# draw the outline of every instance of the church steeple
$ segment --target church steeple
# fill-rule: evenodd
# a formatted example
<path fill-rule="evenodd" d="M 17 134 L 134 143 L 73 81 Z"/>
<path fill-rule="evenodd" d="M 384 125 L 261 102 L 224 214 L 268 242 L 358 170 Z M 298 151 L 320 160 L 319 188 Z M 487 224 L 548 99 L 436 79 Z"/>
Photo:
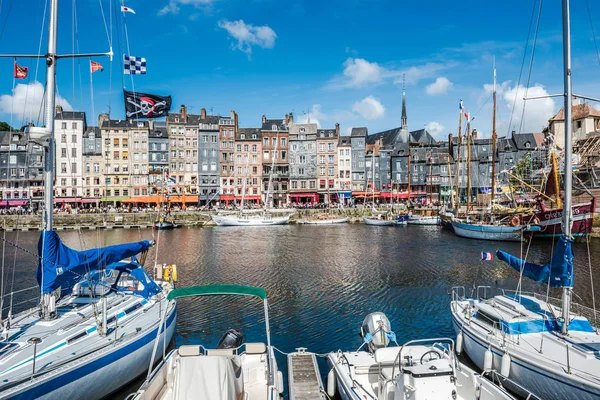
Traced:
<path fill-rule="evenodd" d="M 402 106 L 401 127 L 402 128 L 407 129 L 407 121 L 406 102 L 406 98 L 405 81 L 405 77 L 403 74 L 403 79 Z"/>

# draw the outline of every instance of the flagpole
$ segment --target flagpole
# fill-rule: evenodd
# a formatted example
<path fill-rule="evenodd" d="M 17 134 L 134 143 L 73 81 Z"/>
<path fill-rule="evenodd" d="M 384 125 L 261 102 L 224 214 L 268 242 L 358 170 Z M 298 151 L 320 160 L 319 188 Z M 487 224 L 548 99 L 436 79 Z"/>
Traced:
<path fill-rule="evenodd" d="M 93 77 L 92 62 L 91 57 L 89 58 L 90 64 L 89 62 L 90 74 L 90 83 L 91 101 L 92 113 L 92 117 L 93 119 L 95 115 L 94 104 L 94 100 L 93 81 Z"/>

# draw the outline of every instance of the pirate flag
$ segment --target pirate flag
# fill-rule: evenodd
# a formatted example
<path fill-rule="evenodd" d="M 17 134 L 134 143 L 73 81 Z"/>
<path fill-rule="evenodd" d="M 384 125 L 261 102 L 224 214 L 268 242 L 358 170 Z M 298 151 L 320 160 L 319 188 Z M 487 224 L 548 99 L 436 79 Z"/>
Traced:
<path fill-rule="evenodd" d="M 164 96 L 135 92 L 131 92 L 124 90 L 124 94 L 126 115 L 127 119 L 136 118 L 156 118 L 166 116 L 171 107 L 172 100 L 170 96 Z"/>

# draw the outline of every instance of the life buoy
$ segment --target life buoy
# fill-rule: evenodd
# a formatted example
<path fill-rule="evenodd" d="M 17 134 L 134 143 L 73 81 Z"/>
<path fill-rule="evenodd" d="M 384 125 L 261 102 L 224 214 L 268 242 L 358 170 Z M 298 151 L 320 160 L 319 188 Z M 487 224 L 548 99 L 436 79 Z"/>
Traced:
<path fill-rule="evenodd" d="M 535 225 L 539 225 L 540 223 L 540 221 L 538 217 L 536 216 L 535 215 L 532 221 L 533 224 Z"/>
<path fill-rule="evenodd" d="M 518 226 L 520 223 L 520 218 L 518 216 L 514 216 L 511 220 L 511 225 L 514 227 Z"/>

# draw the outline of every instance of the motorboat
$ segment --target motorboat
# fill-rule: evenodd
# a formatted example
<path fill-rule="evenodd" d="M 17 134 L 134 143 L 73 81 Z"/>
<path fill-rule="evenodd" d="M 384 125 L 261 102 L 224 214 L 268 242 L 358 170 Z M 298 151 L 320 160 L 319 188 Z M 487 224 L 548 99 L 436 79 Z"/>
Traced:
<path fill-rule="evenodd" d="M 271 213 L 265 212 L 257 214 L 241 213 L 234 215 L 212 215 L 211 218 L 218 226 L 260 226 L 283 225 L 288 224 L 291 214 L 283 216 L 275 216 Z"/>
<path fill-rule="evenodd" d="M 280 400 L 284 389 L 283 376 L 278 369 L 271 342 L 267 296 L 263 289 L 254 287 L 226 284 L 177 288 L 169 293 L 169 300 L 185 297 L 218 296 L 245 296 L 262 299 L 266 332 L 266 342 L 244 343 L 242 335 L 236 330 L 228 330 L 215 348 L 209 348 L 201 344 L 180 346 L 172 351 L 154 368 L 150 365 L 148 377 L 137 392 L 128 398 L 134 400 L 168 400 L 196 398 L 206 400 Z M 157 336 L 154 346 L 155 353 L 160 344 L 161 340 Z"/>

